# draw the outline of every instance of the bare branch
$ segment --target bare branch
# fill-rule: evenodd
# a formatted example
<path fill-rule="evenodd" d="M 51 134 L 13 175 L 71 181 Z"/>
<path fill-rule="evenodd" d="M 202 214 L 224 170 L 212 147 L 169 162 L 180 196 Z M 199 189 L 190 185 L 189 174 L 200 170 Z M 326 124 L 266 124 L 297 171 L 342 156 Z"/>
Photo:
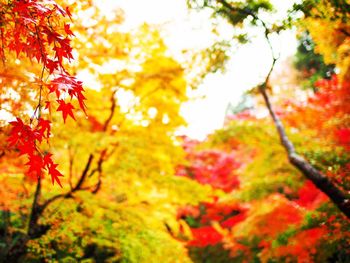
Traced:
<path fill-rule="evenodd" d="M 39 200 L 41 193 L 41 177 L 39 176 L 38 175 L 36 188 L 33 199 L 31 212 L 28 225 L 27 232 L 28 236 L 35 236 L 38 230 L 38 226 L 37 222 L 39 217 L 41 214 L 41 208 L 39 204 Z"/>
<path fill-rule="evenodd" d="M 116 92 L 115 90 L 112 94 L 110 99 L 111 103 L 110 113 L 103 126 L 103 131 L 107 131 L 107 129 L 113 117 L 115 112 L 116 102 L 115 96 Z"/>
<path fill-rule="evenodd" d="M 91 165 L 92 161 L 94 157 L 93 154 L 90 154 L 87 162 L 85 167 L 79 180 L 75 187 L 73 188 L 71 192 L 73 193 L 74 192 L 80 189 L 82 186 L 85 180 L 85 178 L 86 178 Z"/>
<path fill-rule="evenodd" d="M 97 164 L 98 177 L 98 181 L 93 190 L 92 191 L 93 194 L 95 194 L 101 189 L 102 179 L 102 165 L 104 160 L 104 156 L 106 152 L 107 151 L 103 151 L 102 153 L 101 151 L 100 157 Z"/>
<path fill-rule="evenodd" d="M 74 192 L 76 192 L 80 190 L 84 190 L 82 187 L 83 184 L 86 178 L 92 162 L 94 156 L 91 154 L 90 154 L 87 162 L 80 178 L 75 187 L 70 190 L 69 192 L 62 194 L 57 195 L 47 200 L 42 204 L 40 206 L 40 213 L 41 215 L 44 211 L 48 206 L 48 205 L 57 200 L 61 198 L 70 198 Z"/>
<path fill-rule="evenodd" d="M 73 188 L 72 181 L 73 173 L 74 157 L 74 153 L 72 153 L 72 150 L 70 144 L 68 147 L 69 166 L 69 175 L 68 180 L 70 187 L 71 191 Z"/>

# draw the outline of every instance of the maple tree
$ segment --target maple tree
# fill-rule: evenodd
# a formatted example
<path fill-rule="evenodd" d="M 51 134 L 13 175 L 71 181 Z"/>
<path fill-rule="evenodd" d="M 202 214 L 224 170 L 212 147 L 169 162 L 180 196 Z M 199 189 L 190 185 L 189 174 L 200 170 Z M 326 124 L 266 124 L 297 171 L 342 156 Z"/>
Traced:
<path fill-rule="evenodd" d="M 80 18 L 53 2 L 29 1 L 25 3 L 18 0 L 21 10 L 30 9 L 24 16 L 25 22 L 33 9 L 34 22 L 26 29 L 33 31 L 37 25 L 39 34 L 35 41 L 44 49 L 33 50 L 18 48 L 20 54 L 11 53 L 7 46 L 4 50 L 5 70 L 10 77 L 4 85 L 2 93 L 8 112 L 17 118 L 8 125 L 3 121 L 2 161 L 1 168 L 2 191 L 6 199 L 1 204 L 1 213 L 6 220 L 2 221 L 1 230 L 4 234 L 1 240 L 1 259 L 12 262 L 50 259 L 67 260 L 71 258 L 129 259 L 133 261 L 143 260 L 151 254 L 159 259 L 166 258 L 171 262 L 174 248 L 186 258 L 186 252 L 181 243 L 173 239 L 164 225 L 177 231 L 176 208 L 179 204 L 194 203 L 206 197 L 205 188 L 184 178 L 173 178 L 176 163 L 182 160 L 182 149 L 174 144 L 173 133 L 184 122 L 179 113 L 180 103 L 186 100 L 186 82 L 183 69 L 175 59 L 166 54 L 166 47 L 157 31 L 146 24 L 134 32 L 126 33 L 121 31 L 122 16 L 118 11 L 112 20 L 101 13 L 95 3 L 84 1 L 75 4 L 70 10 L 79 10 Z M 91 74 L 101 88 L 91 90 L 88 84 L 84 93 L 81 82 L 67 72 L 78 74 L 84 71 Z M 52 181 L 61 185 L 62 189 L 51 188 L 42 178 L 44 168 L 51 175 Z M 20 176 L 27 162 L 29 167 L 28 175 L 37 181 L 37 185 Z M 109 67 L 109 72 L 99 66 L 116 61 L 123 65 L 123 70 L 117 67 Z M 85 21 L 82 17 L 89 17 L 90 21 L 99 21 L 86 30 Z M 7 10 L 10 18 L 17 2 L 9 2 Z M 21 78 L 13 73 L 15 67 L 26 76 Z M 89 100 L 88 114 L 86 116 L 85 97 Z M 12 92 L 21 96 L 19 100 L 9 96 Z M 74 24 L 68 25 L 64 18 L 72 18 Z M 18 31 L 33 37 L 34 32 Z M 150 244 L 148 251 L 142 247 L 145 242 Z M 79 50 L 71 64 L 73 51 Z M 147 208 L 150 217 L 142 217 Z M 122 102 L 129 95 L 129 104 Z M 149 229 L 144 230 L 144 224 L 150 225 Z M 7 143 L 14 147 L 7 150 Z M 159 248 L 158 243 L 168 244 Z M 35 57 L 42 51 L 44 56 Z M 90 209 L 100 212 L 91 214 Z M 53 162 L 52 155 L 60 166 Z M 191 195 L 189 189 L 198 195 Z M 138 254 L 141 248 L 144 255 Z M 74 111 L 81 107 L 81 112 Z"/>
<path fill-rule="evenodd" d="M 295 6 L 293 12 L 301 10 L 305 16 L 298 21 L 301 32 L 310 31 L 310 41 L 314 41 L 314 51 L 322 54 L 326 63 L 335 64 L 340 74 L 316 81 L 304 74 L 316 88 L 314 94 L 304 90 L 305 99 L 293 95 L 301 84 L 286 88 L 281 95 L 274 90 L 274 79 L 270 76 L 277 58 L 273 55 L 273 64 L 264 82 L 258 89 L 267 103 L 274 122 L 267 117 L 256 116 L 256 112 L 262 110 L 263 100 L 256 99 L 256 108 L 242 108 L 226 118 L 225 126 L 201 142 L 176 136 L 178 128 L 185 123 L 180 113 L 180 106 L 188 99 L 186 90 L 197 85 L 208 72 L 216 72 L 226 64 L 230 43 L 223 41 L 193 56 L 186 57 L 188 64 L 179 62 L 171 56 L 157 28 L 146 24 L 127 32 L 123 26 L 123 12 L 115 9 L 112 17 L 105 15 L 98 7 L 98 1 L 79 1 L 65 7 L 70 1 L 0 1 L 1 58 L 3 66 L 0 70 L 0 112 L 6 116 L 0 123 L 0 217 L 0 260 L 8 262 L 74 262 L 78 261 L 107 262 L 347 262 L 350 253 L 347 217 L 332 204 L 332 195 L 314 181 L 306 179 L 304 170 L 291 164 L 286 153 L 292 141 L 304 165 L 310 164 L 335 187 L 345 194 L 349 188 L 350 150 L 348 64 L 345 55 L 348 48 L 347 4 L 324 1 L 307 1 Z M 246 25 L 247 21 L 261 27 L 268 43 L 272 34 L 285 28 L 294 18 L 288 19 L 282 24 L 270 24 L 259 18 L 260 14 L 273 8 L 268 1 L 197 1 L 214 8 L 215 14 L 222 15 L 235 25 Z M 272 109 L 269 92 L 274 92 L 277 107 Z M 317 66 L 310 73 L 325 77 Z M 247 35 L 239 34 L 235 39 L 245 43 Z M 334 8 L 334 14 L 326 13 L 327 8 Z M 286 128 L 280 126 L 279 118 L 283 119 Z M 313 66 L 304 61 L 307 70 Z M 43 180 L 46 173 L 50 180 Z"/>
<path fill-rule="evenodd" d="M 219 262 L 271 262 L 295 262 L 316 262 L 335 261 L 346 262 L 349 254 L 347 243 L 348 211 L 347 199 L 348 185 L 348 95 L 347 67 L 343 62 L 337 61 L 341 74 L 330 79 L 317 81 L 315 94 L 307 95 L 308 100 L 288 99 L 279 101 L 284 107 L 273 108 L 268 92 L 273 89 L 270 79 L 277 57 L 271 44 L 270 36 L 283 28 L 278 25 L 271 25 L 260 19 L 260 11 L 272 8 L 267 1 L 188 1 L 192 7 L 212 8 L 214 15 L 221 15 L 234 25 L 242 25 L 246 19 L 254 25 L 260 25 L 264 31 L 266 39 L 272 50 L 272 65 L 264 82 L 257 89 L 261 94 L 277 129 L 281 144 L 277 145 L 278 138 L 273 135 L 271 124 L 268 120 L 255 117 L 254 112 L 247 110 L 230 117 L 231 121 L 227 121 L 227 127 L 220 131 L 206 142 L 202 147 L 220 147 L 226 151 L 238 151 L 237 144 L 246 146 L 234 156 L 243 156 L 247 150 L 251 148 L 251 160 L 243 161 L 250 164 L 237 173 L 241 185 L 229 195 L 216 202 L 227 204 L 227 200 L 240 201 L 249 207 L 242 220 L 227 229 L 221 225 L 220 211 L 211 215 L 211 227 L 206 226 L 193 231 L 193 241 L 188 242 L 188 246 L 197 246 L 205 249 L 197 249 L 192 256 L 195 262 L 215 260 Z M 321 5 L 315 1 L 308 1 L 293 7 L 297 10 L 304 10 L 307 18 L 301 21 L 312 34 L 318 34 L 315 40 L 316 51 L 326 56 L 330 50 L 321 43 L 318 47 L 318 41 L 330 41 L 324 35 L 320 36 L 317 24 L 332 25 L 332 41 L 337 41 L 332 51 L 341 57 L 347 46 L 347 4 L 322 1 Z M 192 221 L 200 219 L 205 210 L 188 208 L 181 210 L 188 218 L 188 224 L 193 228 L 199 227 Z M 329 197 L 336 204 L 343 214 L 328 205 Z M 338 11 L 327 16 L 326 7 L 334 7 Z M 300 171 L 310 180 L 301 184 Z M 294 161 L 296 151 L 306 158 Z M 284 119 L 287 129 L 282 125 L 280 118 Z M 288 159 L 282 157 L 287 149 Z M 327 63 L 336 61 L 325 58 Z M 189 168 L 189 177 L 194 175 Z M 317 179 L 312 175 L 322 175 Z M 229 254 L 222 252 L 224 248 Z"/>
<path fill-rule="evenodd" d="M 67 108 L 61 108 L 65 105 L 72 105 L 66 101 L 69 95 L 70 99 L 76 98 L 79 102 L 81 108 L 85 111 L 82 83 L 68 73 L 65 64 L 73 58 L 70 38 L 73 34 L 67 20 L 72 17 L 68 7 L 64 8 L 53 1 L 42 2 L 38 1 L 1 1 L 1 45 L 0 54 L 3 64 L 1 72 L 2 80 L 2 93 L 1 108 L 16 116 L 16 120 L 11 122 L 9 127 L 3 127 L 8 134 L 6 139 L 8 143 L 7 147 L 2 148 L 3 156 L 11 155 L 11 151 L 19 151 L 19 155 L 25 155 L 28 161 L 25 165 L 29 166 L 26 175 L 37 182 L 29 223 L 28 236 L 33 237 L 48 230 L 37 223 L 41 209 L 37 202 L 40 194 L 41 182 L 45 170 L 51 177 L 52 184 L 57 183 L 62 187 L 60 180 L 62 175 L 44 143 L 48 144 L 51 136 L 51 122 L 48 118 L 45 110 L 51 110 L 56 102 L 59 106 L 56 110 L 62 110 L 65 119 Z M 11 73 L 14 68 L 13 61 L 18 65 L 24 64 L 22 76 Z M 19 250 L 21 254 L 26 242 L 27 237 L 19 239 Z M 4 256 L 12 254 L 16 258 L 16 246 L 10 247 Z M 27 63 L 33 63 L 35 59 L 37 63 L 34 67 L 30 67 Z M 8 214 L 7 207 L 3 207 L 4 213 Z"/>
<path fill-rule="evenodd" d="M 349 197 L 347 192 L 340 187 L 328 177 L 316 168 L 306 159 L 297 152 L 293 143 L 289 138 L 283 125 L 272 105 L 268 92 L 270 85 L 270 77 L 278 58 L 272 45 L 271 40 L 271 35 L 283 29 L 283 26 L 274 25 L 274 28 L 270 26 L 259 16 L 259 12 L 272 10 L 272 5 L 267 1 L 258 1 L 234 2 L 222 0 L 216 1 L 188 1 L 189 5 L 201 8 L 207 8 L 213 10 L 214 14 L 222 15 L 233 26 L 241 26 L 246 19 L 250 19 L 251 25 L 260 25 L 264 31 L 264 35 L 267 43 L 271 50 L 272 63 L 269 71 L 265 79 L 262 84 L 258 85 L 257 89 L 263 98 L 266 106 L 279 134 L 279 138 L 287 153 L 290 162 L 298 169 L 309 179 L 314 182 L 317 187 L 327 194 L 337 207 L 346 215 L 350 218 L 350 207 L 348 204 Z M 316 17 L 320 9 L 316 8 L 313 14 L 313 8 L 309 15 Z M 347 36 L 345 35 L 339 43 L 343 43 Z M 341 22 L 336 26 L 343 26 Z M 325 2 L 323 6 L 329 6 Z M 344 4 L 345 9 L 348 4 Z M 311 3 L 311 8 L 314 6 Z M 347 69 L 344 70 L 344 74 Z"/>
<path fill-rule="evenodd" d="M 82 82 L 71 76 L 65 68 L 65 60 L 69 61 L 73 59 L 70 41 L 73 34 L 66 19 L 72 18 L 68 7 L 64 8 L 53 1 L 42 3 L 38 1 L 4 1 L 1 5 L 1 42 L 0 55 L 4 65 L 1 75 L 5 77 L 6 82 L 2 83 L 5 90 L 3 94 L 12 90 L 16 93 L 21 88 L 17 87 L 16 79 L 11 76 L 7 76 L 7 60 L 13 57 L 12 51 L 16 54 L 17 60 L 26 57 L 31 61 L 35 60 L 42 65 L 41 72 L 27 78 L 28 85 L 35 95 L 36 104 L 31 110 L 29 124 L 25 124 L 19 115 L 16 121 L 11 122 L 12 127 L 8 139 L 10 147 L 16 147 L 20 149 L 20 153 L 28 157 L 29 169 L 27 173 L 31 178 L 36 179 L 42 176 L 45 169 L 51 177 L 52 183 L 57 182 L 60 186 L 60 172 L 56 169 L 57 165 L 53 161 L 50 153 L 42 154 L 39 147 L 43 139 L 49 140 L 51 122 L 47 119 L 42 117 L 44 104 L 46 109 L 53 107 L 56 102 L 59 106 L 56 111 L 61 111 L 65 120 L 68 113 L 74 119 L 71 102 L 65 102 L 65 97 L 76 98 L 79 102 L 81 109 L 85 110 Z"/>
<path fill-rule="evenodd" d="M 182 238 L 187 237 L 191 257 L 194 262 L 212 261 L 221 262 L 241 261 L 246 262 L 267 262 L 271 260 L 280 261 L 287 260 L 301 262 L 320 262 L 348 257 L 349 251 L 346 244 L 349 238 L 346 229 L 349 223 L 346 217 L 329 206 L 329 199 L 309 180 L 304 180 L 300 172 L 291 165 L 285 155 L 283 147 L 279 145 L 273 127 L 268 118 L 256 119 L 253 113 L 239 114 L 226 123 L 226 127 L 212 135 L 203 143 L 185 140 L 185 148 L 191 161 L 186 170 L 181 166 L 179 175 L 203 181 L 199 176 L 208 176 L 207 173 L 192 173 L 191 164 L 198 170 L 202 164 L 203 171 L 211 170 L 216 171 L 201 152 L 212 152 L 235 156 L 235 161 L 241 165 L 232 166 L 228 162 L 227 173 L 211 173 L 218 183 L 229 174 L 233 175 L 240 183 L 227 192 L 218 192 L 212 202 L 202 202 L 199 206 L 187 206 L 179 209 L 179 221 L 185 221 L 190 228 L 189 232 L 184 226 Z M 346 165 L 339 169 L 339 162 L 347 162 L 347 158 L 338 161 L 323 159 L 329 157 L 329 153 L 320 151 L 328 151 L 325 144 L 315 153 L 315 142 L 308 145 L 304 141 L 306 136 L 316 136 L 305 128 L 303 134 L 292 134 L 291 138 L 297 142 L 298 149 L 308 156 L 318 153 L 318 159 L 313 159 L 319 169 L 323 171 L 332 167 L 333 175 L 328 172 L 328 176 L 334 176 L 343 178 L 342 185 L 346 186 Z M 307 107 L 298 104 L 298 111 L 291 111 L 291 116 L 285 117 L 288 122 L 298 121 L 310 124 L 310 128 L 316 128 L 306 119 L 300 118 L 300 113 L 314 109 L 309 103 Z M 337 139 L 323 138 L 327 142 L 341 144 Z M 316 96 L 322 96 L 324 90 L 320 89 Z M 195 161 L 194 156 L 204 159 Z M 208 181 L 213 187 L 219 185 Z M 328 112 L 319 108 L 324 114 Z M 323 103 L 315 99 L 316 103 Z M 347 150 L 341 147 L 340 151 Z M 343 251 L 340 256 L 339 250 Z"/>

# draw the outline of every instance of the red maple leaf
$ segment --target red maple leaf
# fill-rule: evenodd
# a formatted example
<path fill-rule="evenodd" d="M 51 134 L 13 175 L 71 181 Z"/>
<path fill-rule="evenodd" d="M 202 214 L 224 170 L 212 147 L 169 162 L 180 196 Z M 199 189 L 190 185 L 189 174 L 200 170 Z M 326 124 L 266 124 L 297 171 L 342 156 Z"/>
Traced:
<path fill-rule="evenodd" d="M 48 70 L 49 70 L 50 74 L 51 74 L 56 70 L 59 68 L 59 63 L 58 61 L 47 58 L 46 60 L 46 64 L 45 65 Z"/>
<path fill-rule="evenodd" d="M 58 106 L 57 111 L 62 111 L 62 113 L 64 121 L 65 122 L 68 115 L 72 117 L 75 121 L 75 118 L 72 110 L 74 109 L 73 105 L 70 103 L 65 103 L 65 101 L 63 100 L 57 100 L 58 104 L 59 102 L 59 108 Z"/>
<path fill-rule="evenodd" d="M 52 165 L 48 166 L 48 172 L 51 177 L 53 186 L 56 181 L 60 186 L 61 188 L 62 186 L 62 185 L 59 179 L 59 177 L 63 177 L 63 175 L 55 168 L 59 165 L 57 164 L 50 164 Z"/>
<path fill-rule="evenodd" d="M 29 165 L 29 170 L 28 168 L 27 174 L 28 176 L 34 179 L 37 179 L 41 174 L 43 166 L 44 165 L 42 157 L 40 155 L 32 154 L 33 155 L 29 155 L 29 160 L 27 164 L 25 165 Z"/>
<path fill-rule="evenodd" d="M 44 156 L 43 161 L 44 165 L 48 171 L 48 173 L 51 177 L 52 182 L 53 186 L 56 181 L 61 187 L 62 187 L 61 183 L 59 179 L 59 177 L 63 177 L 63 176 L 57 169 L 58 164 L 55 164 L 52 159 L 52 155 L 53 154 L 49 153 Z"/>
<path fill-rule="evenodd" d="M 16 121 L 13 121 L 9 123 L 13 126 L 11 131 L 10 134 L 9 138 L 6 140 L 8 141 L 10 146 L 13 146 L 17 144 L 17 142 L 21 139 L 22 131 L 24 130 L 24 126 L 25 126 L 23 122 L 20 118 L 16 118 Z"/>
<path fill-rule="evenodd" d="M 22 120 L 20 118 L 16 118 L 16 121 L 13 121 L 9 123 L 13 126 L 10 132 L 10 137 L 6 140 L 9 142 L 9 146 L 11 147 L 17 145 L 15 144 L 21 145 L 25 143 L 26 142 L 34 142 L 35 139 L 37 139 L 37 134 L 33 131 L 32 130 L 30 126 L 24 124 Z"/>
<path fill-rule="evenodd" d="M 70 28 L 70 24 L 65 24 L 64 27 L 64 29 L 67 35 L 75 36 L 73 32 L 72 32 Z"/>
<path fill-rule="evenodd" d="M 71 98 L 75 97 L 78 101 L 81 109 L 85 112 L 86 108 L 84 101 L 85 100 L 86 100 L 85 96 L 83 94 L 84 90 L 82 86 L 82 82 L 78 80 L 74 77 L 67 74 L 61 74 L 56 78 L 52 80 L 50 85 L 49 86 L 49 92 L 51 93 L 55 92 L 58 99 L 59 99 L 62 92 L 65 92 L 69 94 Z"/>
<path fill-rule="evenodd" d="M 43 137 L 44 138 L 48 139 L 50 137 L 51 123 L 51 122 L 42 118 L 40 118 L 37 126 L 37 130 L 39 134 L 39 141 L 41 141 Z"/>
<path fill-rule="evenodd" d="M 36 150 L 36 148 L 34 142 L 30 141 L 28 142 L 26 142 L 21 145 L 18 145 L 18 148 L 20 152 L 20 155 L 28 154 L 29 155 L 33 155 L 33 154 Z"/>

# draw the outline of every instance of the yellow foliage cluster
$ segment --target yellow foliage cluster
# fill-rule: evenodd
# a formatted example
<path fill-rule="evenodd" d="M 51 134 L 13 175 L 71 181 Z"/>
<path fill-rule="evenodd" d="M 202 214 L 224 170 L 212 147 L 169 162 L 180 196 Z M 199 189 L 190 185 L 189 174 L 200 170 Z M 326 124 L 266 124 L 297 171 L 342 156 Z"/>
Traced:
<path fill-rule="evenodd" d="M 309 31 L 312 37 L 317 44 L 315 50 L 324 56 L 325 63 L 334 64 L 339 68 L 341 78 L 345 79 L 349 79 L 350 73 L 350 25 L 348 21 L 350 20 L 350 13 L 337 11 L 330 1 L 320 1 L 314 9 L 310 12 L 310 16 L 305 18 L 302 22 L 303 26 Z"/>

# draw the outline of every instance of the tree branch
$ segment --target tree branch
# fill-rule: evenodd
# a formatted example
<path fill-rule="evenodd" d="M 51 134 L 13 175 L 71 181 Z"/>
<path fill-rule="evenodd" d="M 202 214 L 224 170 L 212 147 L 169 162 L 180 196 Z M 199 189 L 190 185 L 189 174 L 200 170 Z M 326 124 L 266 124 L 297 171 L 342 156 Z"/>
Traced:
<path fill-rule="evenodd" d="M 40 236 L 45 233 L 49 228 L 48 226 L 40 225 L 38 224 L 38 220 L 40 216 L 42 213 L 42 208 L 40 204 L 39 205 L 39 200 L 41 193 L 41 178 L 42 177 L 38 176 L 37 184 L 33 199 L 32 207 L 28 225 L 27 234 L 29 237 L 34 238 Z"/>
<path fill-rule="evenodd" d="M 97 163 L 98 178 L 98 182 L 97 183 L 92 191 L 93 194 L 95 194 L 100 190 L 102 182 L 102 165 L 105 159 L 106 154 L 107 150 L 106 149 L 101 152 L 100 157 Z"/>
<path fill-rule="evenodd" d="M 68 181 L 71 191 L 73 188 L 72 181 L 73 173 L 74 157 L 74 153 L 73 155 L 71 147 L 72 146 L 68 145 L 68 149 L 69 165 L 69 174 Z"/>
<path fill-rule="evenodd" d="M 90 154 L 87 162 L 85 167 L 79 180 L 75 187 L 73 188 L 71 192 L 73 193 L 74 192 L 80 189 L 82 186 L 84 182 L 91 165 L 93 158 L 94 157 L 93 154 Z"/>
<path fill-rule="evenodd" d="M 348 37 L 350 37 L 350 33 L 349 32 L 348 33 L 346 29 L 342 28 L 340 28 L 339 31 Z"/>
<path fill-rule="evenodd" d="M 288 158 L 291 164 L 301 171 L 305 177 L 312 181 L 316 186 L 319 189 L 326 194 L 341 211 L 350 219 L 350 209 L 349 196 L 344 192 L 338 188 L 336 184 L 310 164 L 309 162 L 302 157 L 296 153 L 295 148 L 293 144 L 289 139 L 286 133 L 282 123 L 278 116 L 275 113 L 273 109 L 265 88 L 261 86 L 259 89 L 261 94 L 263 97 L 267 108 L 268 108 L 271 118 L 272 118 L 279 135 L 281 143 L 287 151 Z"/>
<path fill-rule="evenodd" d="M 288 158 L 291 164 L 297 168 L 304 176 L 310 180 L 315 184 L 317 188 L 327 195 L 346 217 L 350 219 L 350 209 L 349 196 L 344 192 L 333 182 L 326 176 L 319 171 L 314 167 L 305 159 L 296 153 L 294 145 L 289 139 L 285 131 L 285 129 L 280 119 L 276 114 L 273 108 L 266 90 L 268 83 L 276 61 L 276 59 L 272 54 L 273 58 L 273 62 L 269 72 L 264 83 L 260 85 L 259 90 L 264 100 L 266 106 L 273 121 L 279 135 L 281 143 L 284 147 L 287 152 Z M 270 41 L 268 35 L 265 35 L 266 39 Z"/>
<path fill-rule="evenodd" d="M 116 102 L 115 96 L 116 92 L 117 91 L 114 91 L 111 96 L 111 104 L 110 113 L 103 126 L 103 131 L 107 131 L 108 126 L 110 123 L 113 117 L 115 112 Z"/>
<path fill-rule="evenodd" d="M 266 23 L 255 14 L 246 9 L 242 9 L 234 8 L 224 0 L 217 0 L 223 5 L 231 11 L 235 11 L 242 12 L 252 17 L 256 20 L 260 21 L 265 31 L 265 38 L 270 48 L 272 59 L 272 64 L 264 82 L 259 87 L 259 91 L 263 98 L 266 106 L 277 130 L 281 143 L 285 149 L 290 163 L 300 171 L 303 175 L 314 183 L 318 189 L 327 195 L 346 217 L 350 219 L 350 206 L 349 195 L 343 191 L 329 178 L 323 174 L 314 167 L 305 159 L 296 153 L 295 147 L 288 137 L 284 127 L 280 119 L 275 112 L 272 105 L 266 90 L 269 84 L 269 81 L 277 60 L 270 38 L 270 31 Z"/>
<path fill-rule="evenodd" d="M 72 194 L 77 191 L 82 190 L 82 186 L 86 178 L 92 162 L 94 156 L 92 155 L 94 154 L 90 154 L 87 162 L 80 178 L 75 187 L 73 188 L 68 192 L 64 194 L 61 194 L 54 196 L 51 198 L 47 200 L 42 204 L 40 206 L 40 213 L 41 215 L 44 211 L 48 206 L 48 205 L 57 200 L 61 198 L 68 198 L 72 197 Z"/>

